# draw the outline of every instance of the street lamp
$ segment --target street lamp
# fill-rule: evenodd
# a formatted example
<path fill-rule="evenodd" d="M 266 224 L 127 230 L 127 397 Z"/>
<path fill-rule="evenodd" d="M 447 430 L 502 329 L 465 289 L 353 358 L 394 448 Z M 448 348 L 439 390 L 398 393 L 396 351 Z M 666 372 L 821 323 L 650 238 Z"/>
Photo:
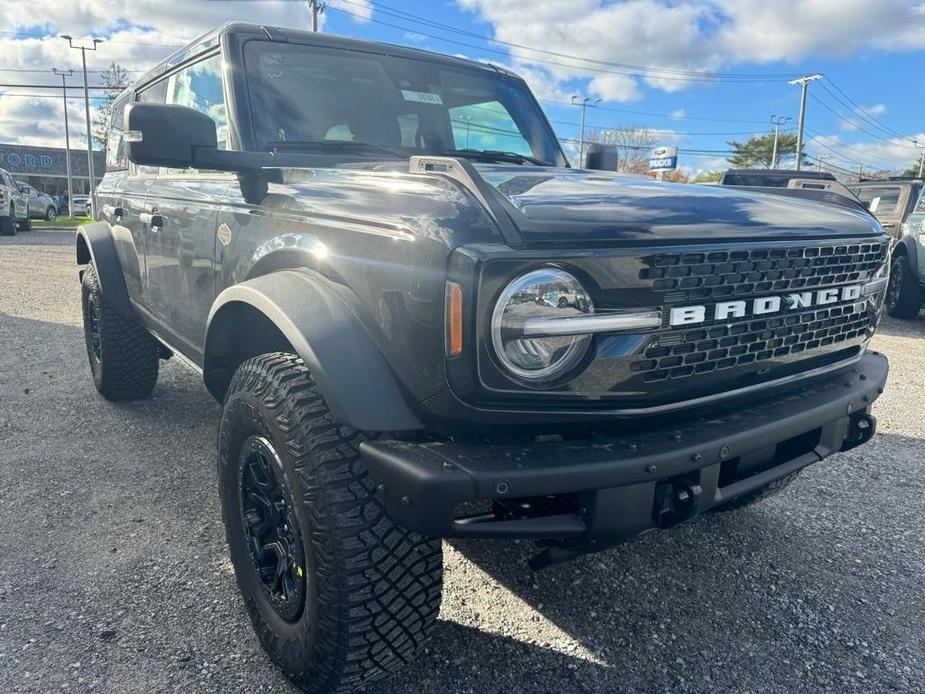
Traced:
<path fill-rule="evenodd" d="M 601 102 L 601 98 L 579 97 L 576 95 L 571 95 L 571 101 L 572 105 L 581 106 L 581 112 L 580 132 L 579 145 L 578 164 L 579 168 L 584 165 L 583 154 L 586 109 L 588 106 L 595 107 Z"/>
<path fill-rule="evenodd" d="M 103 42 L 103 39 L 93 38 L 91 46 L 81 45 L 75 45 L 71 36 L 62 34 L 60 38 L 68 40 L 70 47 L 81 50 L 82 59 L 85 105 L 86 133 L 88 144 L 88 162 L 89 184 L 89 191 L 91 202 L 91 207 L 94 203 L 95 177 L 93 157 L 93 143 L 91 130 L 86 59 L 86 51 L 89 50 L 95 51 L 98 44 Z"/>
<path fill-rule="evenodd" d="M 66 163 L 67 193 L 66 195 L 68 216 L 72 216 L 71 206 L 72 186 L 71 166 L 70 159 L 69 132 L 68 109 L 66 88 L 66 78 L 73 75 L 73 70 L 60 70 L 53 67 L 52 72 L 56 75 L 61 75 L 62 81 L 65 132 L 66 144 L 65 153 Z"/>
<path fill-rule="evenodd" d="M 770 121 L 774 126 L 774 135 L 772 156 L 771 165 L 772 170 L 777 168 L 778 154 L 778 143 L 780 126 L 792 119 L 787 116 L 779 116 L 773 115 L 770 117 Z"/>
<path fill-rule="evenodd" d="M 925 152 L 924 150 L 919 159 L 919 163 L 918 178 L 922 178 L 925 171 Z M 925 146 L 919 148 L 918 140 L 912 140 L 913 146 L 918 149 L 925 149 Z"/>

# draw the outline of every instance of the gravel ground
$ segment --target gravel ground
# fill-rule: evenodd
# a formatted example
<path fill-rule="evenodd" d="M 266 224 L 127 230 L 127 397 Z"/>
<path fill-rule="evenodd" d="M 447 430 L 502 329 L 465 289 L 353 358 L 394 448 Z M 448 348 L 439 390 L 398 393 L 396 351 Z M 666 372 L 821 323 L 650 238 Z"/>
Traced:
<path fill-rule="evenodd" d="M 873 443 L 811 468 L 782 495 L 739 513 L 714 515 L 536 575 L 523 567 L 531 545 L 472 541 L 446 544 L 446 584 L 441 616 L 432 645 L 413 665 L 374 692 L 791 692 L 924 692 L 925 681 L 925 550 L 921 525 L 925 511 L 925 314 L 913 322 L 886 321 L 874 345 L 892 359 L 889 388 L 876 406 L 881 428 Z M 111 404 L 98 397 L 91 384 L 82 339 L 71 233 L 44 231 L 0 240 L 0 551 L 0 691 L 227 692 L 291 692 L 290 684 L 265 660 L 247 621 L 227 557 L 215 478 L 215 437 L 219 411 L 196 375 L 174 360 L 164 365 L 152 399 L 135 404 Z"/>

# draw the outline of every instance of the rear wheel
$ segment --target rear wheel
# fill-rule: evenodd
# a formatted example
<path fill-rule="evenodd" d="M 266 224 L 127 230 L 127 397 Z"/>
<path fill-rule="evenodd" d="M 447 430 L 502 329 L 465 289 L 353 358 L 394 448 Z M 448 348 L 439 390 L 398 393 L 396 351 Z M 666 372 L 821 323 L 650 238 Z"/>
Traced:
<path fill-rule="evenodd" d="M 108 400 L 118 401 L 144 398 L 150 394 L 156 382 L 159 368 L 159 345 L 137 319 L 121 315 L 114 310 L 107 301 L 94 268 L 90 265 L 84 272 L 82 283 L 82 303 L 85 340 L 91 371 L 96 389 Z"/>
<path fill-rule="evenodd" d="M 923 292 L 916 281 L 908 255 L 902 254 L 894 256 L 891 264 L 890 277 L 886 298 L 886 305 L 888 314 L 896 318 L 907 319 L 915 318 L 921 309 L 923 301 Z"/>
<path fill-rule="evenodd" d="M 18 227 L 20 231 L 30 231 L 32 228 L 32 222 L 31 217 L 27 216 L 22 220 L 18 221 Z"/>
<path fill-rule="evenodd" d="M 367 436 L 334 422 L 303 361 L 293 354 L 273 353 L 250 359 L 238 368 L 225 398 L 219 437 L 219 482 L 228 544 L 239 588 L 258 637 L 272 660 L 293 680 L 311 693 L 352 692 L 402 667 L 430 637 L 438 613 L 442 583 L 442 544 L 396 525 L 385 513 L 356 448 Z"/>
<path fill-rule="evenodd" d="M 45 221 L 55 221 L 57 216 L 57 212 L 54 206 L 49 205 L 45 212 Z"/>
<path fill-rule="evenodd" d="M 4 217 L 0 217 L 0 235 L 7 236 L 12 236 L 16 234 L 16 229 L 15 210 L 13 205 L 11 204 L 9 208 L 9 216 Z"/>

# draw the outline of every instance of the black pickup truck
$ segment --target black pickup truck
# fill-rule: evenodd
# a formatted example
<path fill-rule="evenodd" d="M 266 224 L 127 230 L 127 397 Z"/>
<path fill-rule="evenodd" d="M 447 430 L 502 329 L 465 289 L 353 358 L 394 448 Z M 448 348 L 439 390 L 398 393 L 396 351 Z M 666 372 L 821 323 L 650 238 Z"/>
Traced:
<path fill-rule="evenodd" d="M 155 387 L 160 360 L 175 357 L 194 368 L 222 407 L 218 444 L 218 477 L 230 555 L 255 630 L 272 659 L 298 683 L 313 692 L 351 691 L 399 667 L 421 648 L 436 622 L 442 585 L 441 538 L 529 538 L 541 545 L 533 568 L 580 556 L 709 510 L 737 508 L 783 488 L 803 467 L 867 441 L 876 427 L 870 411 L 888 376 L 886 358 L 868 350 L 887 285 L 889 239 L 867 211 L 794 197 L 670 184 L 569 166 L 549 123 L 522 79 L 499 67 L 393 46 L 263 26 L 231 24 L 201 38 L 142 77 L 115 102 L 107 149 L 107 170 L 94 199 L 95 221 L 76 232 L 86 343 L 94 383 L 103 396 L 115 400 L 147 397 Z"/>

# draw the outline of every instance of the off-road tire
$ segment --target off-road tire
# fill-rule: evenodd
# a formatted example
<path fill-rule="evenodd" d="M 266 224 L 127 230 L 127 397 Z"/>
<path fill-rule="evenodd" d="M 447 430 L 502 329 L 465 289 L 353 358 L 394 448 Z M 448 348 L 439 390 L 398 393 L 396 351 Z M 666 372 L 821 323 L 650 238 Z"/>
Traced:
<path fill-rule="evenodd" d="M 799 470 L 787 475 L 747 494 L 738 497 L 711 509 L 711 511 L 718 512 L 725 512 L 737 510 L 753 504 L 775 495 L 782 491 L 787 487 L 796 479 L 800 472 Z"/>
<path fill-rule="evenodd" d="M 256 633 L 271 659 L 298 685 L 314 694 L 351 692 L 400 668 L 418 652 L 429 638 L 438 614 L 442 584 L 442 552 L 440 540 L 427 538 L 395 524 L 385 512 L 357 449 L 368 435 L 335 423 L 304 362 L 292 353 L 270 353 L 247 360 L 236 371 L 224 400 L 219 437 L 219 481 L 226 535 L 237 581 Z M 300 531 L 291 545 L 301 547 L 305 566 L 300 610 L 285 620 L 273 606 L 269 592 L 260 577 L 245 527 L 242 487 L 246 442 L 260 436 L 272 445 L 283 472 L 280 484 L 286 489 Z"/>
<path fill-rule="evenodd" d="M 886 301 L 887 312 L 890 316 L 902 319 L 911 319 L 917 316 L 923 304 L 923 291 L 916 280 L 908 255 L 902 254 L 894 256 L 891 265 L 890 283 L 887 290 Z"/>
<path fill-rule="evenodd" d="M 0 216 L 0 235 L 5 236 L 14 236 L 16 233 L 16 224 L 15 219 L 13 216 L 13 208 L 11 207 L 9 216 Z"/>
<path fill-rule="evenodd" d="M 26 218 L 18 222 L 18 227 L 19 231 L 32 231 L 32 219 L 27 214 Z"/>
<path fill-rule="evenodd" d="M 159 347 L 157 341 L 149 334 L 138 320 L 121 315 L 114 310 L 106 299 L 92 264 L 84 271 L 81 287 L 84 333 L 91 373 L 97 390 L 108 400 L 117 401 L 140 399 L 148 396 L 155 386 L 159 369 Z M 98 353 L 94 346 L 94 329 L 98 338 Z"/>
<path fill-rule="evenodd" d="M 57 212 L 54 206 L 49 205 L 45 212 L 44 219 L 49 222 L 54 221 L 57 217 Z"/>

